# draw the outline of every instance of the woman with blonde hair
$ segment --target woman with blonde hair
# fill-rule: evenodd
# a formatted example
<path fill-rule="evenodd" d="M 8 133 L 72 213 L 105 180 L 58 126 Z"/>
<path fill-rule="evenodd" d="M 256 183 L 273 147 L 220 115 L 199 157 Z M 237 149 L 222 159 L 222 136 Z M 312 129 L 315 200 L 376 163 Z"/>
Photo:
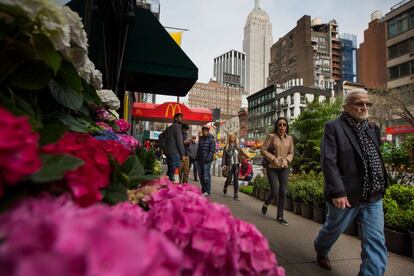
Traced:
<path fill-rule="evenodd" d="M 234 194 L 234 199 L 239 201 L 238 192 L 239 186 L 238 181 L 240 161 L 240 157 L 243 152 L 240 148 L 235 133 L 229 133 L 227 143 L 224 148 L 223 152 L 222 163 L 222 167 L 223 171 L 227 171 L 227 178 L 224 185 L 223 192 L 225 194 L 227 194 L 227 186 L 233 182 Z"/>

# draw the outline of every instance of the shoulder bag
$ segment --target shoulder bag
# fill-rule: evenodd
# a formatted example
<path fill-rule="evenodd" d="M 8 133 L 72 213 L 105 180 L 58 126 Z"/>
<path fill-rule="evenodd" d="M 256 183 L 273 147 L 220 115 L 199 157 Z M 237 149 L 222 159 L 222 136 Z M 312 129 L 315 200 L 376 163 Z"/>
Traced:
<path fill-rule="evenodd" d="M 268 152 L 274 155 L 275 154 L 274 145 L 274 136 L 273 136 L 271 141 L 267 149 Z M 270 163 L 270 161 L 264 156 L 263 155 L 263 159 L 261 163 L 261 164 L 264 168 L 268 168 L 268 167 Z"/>

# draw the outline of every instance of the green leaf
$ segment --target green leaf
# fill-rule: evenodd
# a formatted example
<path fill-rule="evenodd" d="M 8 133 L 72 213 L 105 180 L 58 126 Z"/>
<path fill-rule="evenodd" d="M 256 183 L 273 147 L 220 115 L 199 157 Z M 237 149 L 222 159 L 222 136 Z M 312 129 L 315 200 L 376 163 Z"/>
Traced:
<path fill-rule="evenodd" d="M 102 102 L 99 97 L 94 87 L 86 83 L 86 81 L 82 79 L 83 92 L 85 100 L 88 104 L 94 103 L 95 104 L 99 106 L 102 105 Z"/>
<path fill-rule="evenodd" d="M 84 121 L 80 121 L 76 119 L 72 116 L 68 114 L 63 114 L 59 116 L 59 120 L 66 125 L 69 126 L 70 129 L 76 132 L 87 133 L 89 129 L 90 125 L 89 123 L 83 120 Z"/>
<path fill-rule="evenodd" d="M 38 183 L 42 183 L 59 180 L 63 178 L 65 173 L 70 170 L 73 170 L 84 164 L 84 161 L 80 159 L 70 155 L 63 154 L 55 155 L 44 154 L 41 156 L 42 162 L 42 169 L 30 177 L 31 181 Z"/>
<path fill-rule="evenodd" d="M 54 72 L 56 74 L 60 67 L 62 58 L 59 54 L 55 49 L 52 43 L 45 35 L 41 34 L 37 34 L 33 36 L 33 38 L 35 47 L 39 56 Z"/>
<path fill-rule="evenodd" d="M 127 191 L 127 187 L 123 184 L 121 182 L 115 181 L 111 181 L 110 185 L 105 189 L 105 194 L 104 201 L 109 203 L 112 204 L 116 204 L 120 202 L 127 201 L 128 199 Z"/>
<path fill-rule="evenodd" d="M 53 125 L 48 125 L 44 126 L 39 130 L 40 138 L 39 144 L 42 146 L 47 144 L 54 143 L 59 140 L 59 139 L 65 132 L 68 128 L 64 125 L 52 124 Z"/>
<path fill-rule="evenodd" d="M 38 62 L 30 61 L 32 62 L 27 62 L 23 63 L 18 66 L 13 74 L 13 77 L 11 81 L 10 85 L 20 88 L 30 90 L 39 90 L 44 88 L 48 85 L 49 81 L 52 77 L 52 72 L 44 63 Z"/>
<path fill-rule="evenodd" d="M 78 73 L 74 67 L 70 62 L 63 60 L 62 61 L 61 66 L 58 72 L 58 77 L 63 86 L 68 87 L 77 92 L 80 93 L 82 92 L 82 87 L 81 78 Z"/>
<path fill-rule="evenodd" d="M 75 111 L 78 111 L 82 105 L 83 101 L 83 95 L 79 92 L 78 92 L 67 86 L 63 85 L 63 86 L 59 83 L 52 79 L 49 83 L 49 87 L 52 95 L 56 101 L 65 107 L 66 107 Z"/>

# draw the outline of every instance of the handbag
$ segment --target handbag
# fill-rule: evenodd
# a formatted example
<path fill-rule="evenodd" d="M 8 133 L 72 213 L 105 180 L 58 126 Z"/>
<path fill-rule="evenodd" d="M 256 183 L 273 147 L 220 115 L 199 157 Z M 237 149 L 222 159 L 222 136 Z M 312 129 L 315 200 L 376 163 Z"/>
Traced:
<path fill-rule="evenodd" d="M 274 147 L 274 135 L 273 138 L 267 149 L 268 152 L 274 155 L 275 152 Z M 268 167 L 270 163 L 270 161 L 263 156 L 263 160 L 262 160 L 261 164 L 264 168 L 268 168 Z"/>
<path fill-rule="evenodd" d="M 228 177 L 229 169 L 227 165 L 226 168 L 222 168 L 222 176 L 226 178 Z"/>

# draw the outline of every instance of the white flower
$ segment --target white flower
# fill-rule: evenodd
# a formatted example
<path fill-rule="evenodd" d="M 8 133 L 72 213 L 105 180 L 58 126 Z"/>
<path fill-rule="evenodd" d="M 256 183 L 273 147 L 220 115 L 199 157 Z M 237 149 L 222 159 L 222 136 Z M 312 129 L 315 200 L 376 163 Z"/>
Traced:
<path fill-rule="evenodd" d="M 113 110 L 116 110 L 120 108 L 120 101 L 112 90 L 102 89 L 104 90 L 97 90 L 97 93 L 103 104 Z"/>
<path fill-rule="evenodd" d="M 65 5 L 63 8 L 63 12 L 70 28 L 70 38 L 72 43 L 83 49 L 87 50 L 88 46 L 88 41 L 86 33 L 81 19 L 78 14 Z"/>

